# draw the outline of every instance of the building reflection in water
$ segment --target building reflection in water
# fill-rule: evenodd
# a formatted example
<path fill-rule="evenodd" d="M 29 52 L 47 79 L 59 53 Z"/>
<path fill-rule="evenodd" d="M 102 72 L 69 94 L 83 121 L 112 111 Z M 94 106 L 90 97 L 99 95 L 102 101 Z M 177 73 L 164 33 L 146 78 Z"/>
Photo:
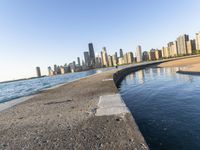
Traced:
<path fill-rule="evenodd" d="M 138 83 L 140 84 L 144 84 L 144 70 L 139 70 L 138 72 L 137 70 Z"/>
<path fill-rule="evenodd" d="M 167 68 L 145 68 L 145 69 L 134 72 L 126 76 L 126 78 L 124 78 L 123 82 L 128 85 L 133 83 L 129 82 L 131 81 L 135 81 L 140 84 L 144 84 L 145 82 L 145 77 L 155 80 L 157 78 L 164 77 L 177 78 L 177 82 L 178 81 L 180 77 L 180 79 L 185 81 L 186 82 L 193 82 L 193 76 L 181 74 L 177 73 L 178 70 L 183 69 L 183 67 L 171 67 Z"/>

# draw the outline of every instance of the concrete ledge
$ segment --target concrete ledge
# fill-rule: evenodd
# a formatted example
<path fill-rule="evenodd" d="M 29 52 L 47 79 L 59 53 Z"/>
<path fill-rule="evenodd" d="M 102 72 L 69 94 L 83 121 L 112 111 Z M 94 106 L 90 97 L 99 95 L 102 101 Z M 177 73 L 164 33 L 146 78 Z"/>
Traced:
<path fill-rule="evenodd" d="M 0 103 L 0 112 L 12 107 L 16 105 L 26 101 L 34 97 L 36 95 L 33 95 L 29 96 L 23 97 L 9 101 L 2 103 Z"/>
<path fill-rule="evenodd" d="M 181 71 L 177 71 L 177 73 L 188 75 L 200 75 L 200 72 L 189 71 L 185 71 L 179 70 Z"/>
<path fill-rule="evenodd" d="M 122 99 L 120 95 L 121 94 L 116 94 L 112 95 L 109 95 L 101 96 L 99 101 L 98 106 L 99 108 L 97 110 L 95 115 L 97 116 L 101 116 L 118 115 L 123 115 L 127 113 L 130 113 L 129 109 L 126 106 L 126 105 Z"/>

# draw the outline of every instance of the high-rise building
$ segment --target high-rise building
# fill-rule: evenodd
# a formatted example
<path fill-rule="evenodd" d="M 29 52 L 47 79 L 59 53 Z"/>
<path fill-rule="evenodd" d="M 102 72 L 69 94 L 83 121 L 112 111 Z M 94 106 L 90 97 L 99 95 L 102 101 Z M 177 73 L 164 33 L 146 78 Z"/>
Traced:
<path fill-rule="evenodd" d="M 116 53 L 112 56 L 113 64 L 115 66 L 117 66 L 118 62 Z"/>
<path fill-rule="evenodd" d="M 196 47 L 195 40 L 191 40 L 187 41 L 187 50 L 188 54 L 192 54 L 195 53 Z"/>
<path fill-rule="evenodd" d="M 64 66 L 60 66 L 61 74 L 63 74 L 67 73 L 67 68 L 69 67 Z"/>
<path fill-rule="evenodd" d="M 120 49 L 120 56 L 121 58 L 125 55 L 123 55 L 123 51 L 124 50 Z"/>
<path fill-rule="evenodd" d="M 178 50 L 177 45 L 177 41 L 174 41 L 172 46 L 171 47 L 171 51 L 172 57 L 177 56 L 178 55 L 177 48 Z"/>
<path fill-rule="evenodd" d="M 74 61 L 68 65 L 70 69 L 69 69 L 72 73 L 76 71 L 76 66 Z"/>
<path fill-rule="evenodd" d="M 113 67 L 113 61 L 112 56 L 109 55 L 108 57 L 108 61 L 109 67 Z"/>
<path fill-rule="evenodd" d="M 95 65 L 95 55 L 93 45 L 94 44 L 90 43 L 88 44 L 89 50 L 90 62 L 89 66 L 90 64 L 93 68 Z"/>
<path fill-rule="evenodd" d="M 115 52 L 115 55 L 117 59 L 118 57 L 117 52 Z"/>
<path fill-rule="evenodd" d="M 149 60 L 149 56 L 147 51 L 144 51 L 143 54 L 143 61 L 148 61 Z"/>
<path fill-rule="evenodd" d="M 109 66 L 108 62 L 108 58 L 106 50 L 106 47 L 103 47 L 103 49 L 101 53 L 102 63 L 102 64 L 104 67 L 108 67 Z"/>
<path fill-rule="evenodd" d="M 97 68 L 101 68 L 102 67 L 101 58 L 99 55 L 95 58 L 95 67 Z"/>
<path fill-rule="evenodd" d="M 57 74 L 57 65 L 55 63 L 54 68 L 54 73 Z"/>
<path fill-rule="evenodd" d="M 162 54 L 161 50 L 156 49 L 155 52 L 155 56 L 156 60 L 158 60 L 162 58 Z"/>
<path fill-rule="evenodd" d="M 51 68 L 49 65 L 48 70 L 48 75 L 51 76 L 55 75 L 55 73 Z"/>
<path fill-rule="evenodd" d="M 77 57 L 77 61 L 79 68 L 81 66 L 80 59 L 80 57 Z"/>
<path fill-rule="evenodd" d="M 142 50 L 140 44 L 138 47 L 137 45 L 136 52 L 136 60 L 137 62 L 141 62 L 142 60 Z"/>
<path fill-rule="evenodd" d="M 162 47 L 161 53 L 163 58 L 169 58 L 170 57 L 169 52 L 169 47 Z"/>
<path fill-rule="evenodd" d="M 124 58 L 122 57 L 121 56 L 118 60 L 118 64 L 121 65 L 125 64 L 124 63 Z"/>
<path fill-rule="evenodd" d="M 89 52 L 85 51 L 84 53 L 85 65 L 87 67 L 89 67 L 90 59 Z"/>
<path fill-rule="evenodd" d="M 125 53 L 123 57 L 124 63 L 124 64 L 128 64 L 128 53 Z"/>
<path fill-rule="evenodd" d="M 189 35 L 184 34 L 184 35 L 179 36 L 177 39 L 177 46 L 178 50 L 176 51 L 178 51 L 178 55 L 183 55 L 187 54 L 187 46 L 186 42 L 189 41 Z"/>
<path fill-rule="evenodd" d="M 37 77 L 41 77 L 41 74 L 40 67 L 36 67 L 36 71 Z"/>
<path fill-rule="evenodd" d="M 200 50 L 200 32 L 196 33 L 196 42 L 195 40 L 196 44 L 196 50 Z"/>
<path fill-rule="evenodd" d="M 151 49 L 149 53 L 149 60 L 153 61 L 156 60 L 155 51 L 155 49 Z"/>
<path fill-rule="evenodd" d="M 173 42 L 169 42 L 167 45 L 169 49 L 169 56 L 172 57 L 174 52 L 173 51 L 173 47 L 174 43 Z"/>
<path fill-rule="evenodd" d="M 127 59 L 128 63 L 128 64 L 132 64 L 134 60 L 133 55 L 133 53 L 132 52 L 128 52 L 127 54 L 128 60 Z"/>

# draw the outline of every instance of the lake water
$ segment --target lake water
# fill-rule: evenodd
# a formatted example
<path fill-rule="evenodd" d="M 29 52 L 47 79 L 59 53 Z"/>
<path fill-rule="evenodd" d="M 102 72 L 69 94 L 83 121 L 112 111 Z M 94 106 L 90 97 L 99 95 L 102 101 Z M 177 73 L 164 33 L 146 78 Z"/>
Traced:
<path fill-rule="evenodd" d="M 200 76 L 185 75 L 176 73 L 179 68 L 147 68 L 131 74 L 125 77 L 121 84 L 119 88 L 121 94 L 125 102 L 129 108 L 133 115 L 145 139 L 151 150 L 199 150 L 200 148 Z"/>
<path fill-rule="evenodd" d="M 61 84 L 70 82 L 74 80 L 89 76 L 90 75 L 113 69 L 114 68 L 105 68 L 103 69 L 93 70 L 82 72 L 73 73 L 61 75 L 54 76 L 48 77 L 39 78 L 27 80 L 23 80 L 14 82 L 4 83 L 0 83 L 0 103 L 3 103 L 21 97 L 30 95 L 47 88 Z"/>

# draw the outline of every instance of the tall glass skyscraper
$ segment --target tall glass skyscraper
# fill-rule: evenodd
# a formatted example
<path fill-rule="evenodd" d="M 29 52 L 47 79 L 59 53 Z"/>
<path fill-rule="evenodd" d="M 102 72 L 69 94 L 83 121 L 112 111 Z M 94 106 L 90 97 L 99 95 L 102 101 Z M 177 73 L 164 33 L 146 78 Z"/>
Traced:
<path fill-rule="evenodd" d="M 95 55 L 93 45 L 94 44 L 90 43 L 88 44 L 89 48 L 89 52 L 90 60 L 90 64 L 93 68 L 95 65 Z"/>

